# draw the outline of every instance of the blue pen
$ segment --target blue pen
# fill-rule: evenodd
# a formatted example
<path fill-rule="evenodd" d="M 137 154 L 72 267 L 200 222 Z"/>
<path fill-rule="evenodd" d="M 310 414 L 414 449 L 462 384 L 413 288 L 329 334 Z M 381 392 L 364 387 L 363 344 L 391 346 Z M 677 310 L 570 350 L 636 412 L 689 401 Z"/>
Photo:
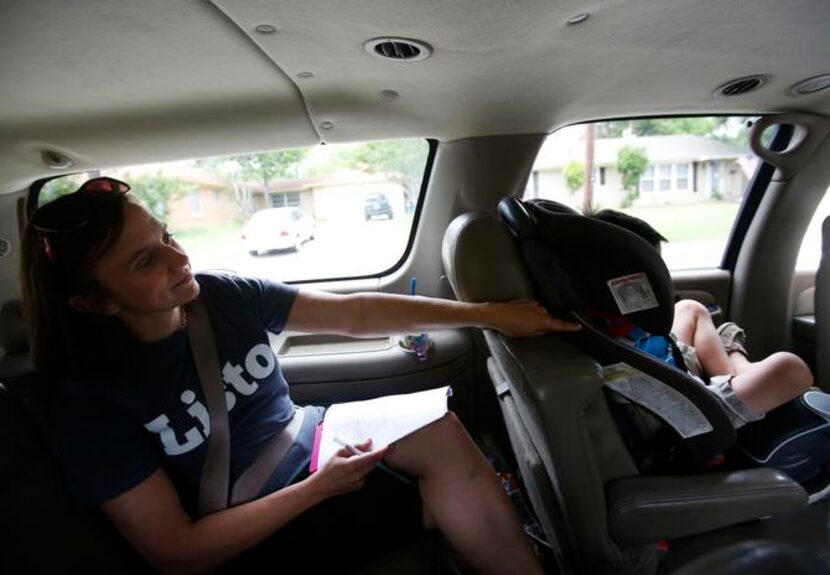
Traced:
<path fill-rule="evenodd" d="M 416 293 L 416 277 L 412 275 L 410 282 L 410 295 L 414 296 Z"/>
<path fill-rule="evenodd" d="M 410 479 L 398 472 L 392 469 L 382 462 L 377 462 L 376 467 L 405 483 L 413 487 L 417 487 L 417 485 Z M 368 452 L 363 452 L 359 450 L 353 445 L 348 443 L 337 437 L 334 437 L 333 440 L 340 445 L 348 450 L 354 455 L 363 455 Z"/>

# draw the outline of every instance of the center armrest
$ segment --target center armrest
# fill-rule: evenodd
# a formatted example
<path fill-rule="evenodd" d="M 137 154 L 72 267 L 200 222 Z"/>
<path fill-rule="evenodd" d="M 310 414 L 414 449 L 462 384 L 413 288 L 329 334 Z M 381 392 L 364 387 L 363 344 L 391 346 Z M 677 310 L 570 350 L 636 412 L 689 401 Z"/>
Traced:
<path fill-rule="evenodd" d="M 767 468 L 753 469 L 688 476 L 628 477 L 615 480 L 606 484 L 610 536 L 621 545 L 638 545 L 696 534 L 763 517 L 794 511 L 807 505 L 807 494 L 801 486 L 782 472 Z"/>

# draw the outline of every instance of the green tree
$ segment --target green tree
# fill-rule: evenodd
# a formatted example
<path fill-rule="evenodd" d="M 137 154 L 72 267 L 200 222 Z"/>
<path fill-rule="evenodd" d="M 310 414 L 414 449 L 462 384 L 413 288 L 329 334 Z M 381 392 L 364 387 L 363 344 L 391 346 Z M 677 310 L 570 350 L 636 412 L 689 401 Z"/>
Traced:
<path fill-rule="evenodd" d="M 629 207 L 639 195 L 639 181 L 640 177 L 648 166 L 648 159 L 645 151 L 641 148 L 630 146 L 624 146 L 618 151 L 616 169 L 621 174 L 623 187 L 625 193 L 623 203 L 623 207 Z"/>
<path fill-rule="evenodd" d="M 38 204 L 43 205 L 56 199 L 62 196 L 73 192 L 79 187 L 80 183 L 73 176 L 61 176 L 46 183 L 40 191 L 38 197 Z"/>
<path fill-rule="evenodd" d="M 143 175 L 132 177 L 125 173 L 125 180 L 130 182 L 132 196 L 138 198 L 158 219 L 165 220 L 168 215 L 170 203 L 186 194 L 196 190 L 196 186 L 171 178 L 163 176 L 160 171 L 153 175 Z"/>
<path fill-rule="evenodd" d="M 247 181 L 240 164 L 231 158 L 216 158 L 197 160 L 195 165 L 212 173 L 224 181 L 231 190 L 231 197 L 237 209 L 237 219 L 241 222 L 247 221 L 254 211 L 253 189 Z"/>
<path fill-rule="evenodd" d="M 299 178 L 300 172 L 300 165 L 308 153 L 308 149 L 289 150 L 243 155 L 229 158 L 240 166 L 243 176 L 247 178 L 254 179 L 263 185 L 267 202 L 270 184 L 279 179 Z"/>
<path fill-rule="evenodd" d="M 372 142 L 343 148 L 338 154 L 334 162 L 324 168 L 329 169 L 340 167 L 347 168 L 356 168 L 369 173 L 383 173 L 393 181 L 401 185 L 404 191 L 405 198 L 409 206 L 413 205 L 419 191 L 424 169 L 426 154 L 426 146 L 425 141 L 418 139 Z"/>
<path fill-rule="evenodd" d="M 583 186 L 585 179 L 585 168 L 582 162 L 572 160 L 565 165 L 563 169 L 563 175 L 565 179 L 566 186 L 570 193 L 574 193 Z"/>

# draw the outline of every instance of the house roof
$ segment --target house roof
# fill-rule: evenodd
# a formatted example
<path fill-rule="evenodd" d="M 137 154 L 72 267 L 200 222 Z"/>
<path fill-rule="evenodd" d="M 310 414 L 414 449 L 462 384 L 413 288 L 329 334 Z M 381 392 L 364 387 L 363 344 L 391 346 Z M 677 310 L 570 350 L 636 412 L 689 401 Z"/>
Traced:
<path fill-rule="evenodd" d="M 616 164 L 618 150 L 627 145 L 643 148 L 651 163 L 666 163 L 734 159 L 745 156 L 747 152 L 739 147 L 706 137 L 691 135 L 663 135 L 659 136 L 625 137 L 621 138 L 596 138 L 594 150 L 594 165 L 599 166 L 612 166 Z M 533 169 L 558 169 L 572 161 L 584 162 L 585 152 L 585 144 L 584 133 L 566 129 L 547 138 L 538 155 Z"/>

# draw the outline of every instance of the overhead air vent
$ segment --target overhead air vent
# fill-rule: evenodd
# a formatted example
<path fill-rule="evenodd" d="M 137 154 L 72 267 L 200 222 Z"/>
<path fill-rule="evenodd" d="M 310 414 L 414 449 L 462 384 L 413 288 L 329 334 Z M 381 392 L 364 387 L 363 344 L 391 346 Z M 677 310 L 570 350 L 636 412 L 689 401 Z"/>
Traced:
<path fill-rule="evenodd" d="M 722 85 L 714 91 L 713 96 L 717 98 L 733 97 L 745 94 L 759 89 L 769 81 L 770 76 L 766 75 L 754 75 L 732 80 Z"/>
<path fill-rule="evenodd" d="M 363 45 L 367 52 L 382 59 L 400 62 L 412 62 L 424 60 L 430 56 L 432 52 L 432 48 L 424 42 L 412 39 L 389 37 L 370 39 Z"/>

